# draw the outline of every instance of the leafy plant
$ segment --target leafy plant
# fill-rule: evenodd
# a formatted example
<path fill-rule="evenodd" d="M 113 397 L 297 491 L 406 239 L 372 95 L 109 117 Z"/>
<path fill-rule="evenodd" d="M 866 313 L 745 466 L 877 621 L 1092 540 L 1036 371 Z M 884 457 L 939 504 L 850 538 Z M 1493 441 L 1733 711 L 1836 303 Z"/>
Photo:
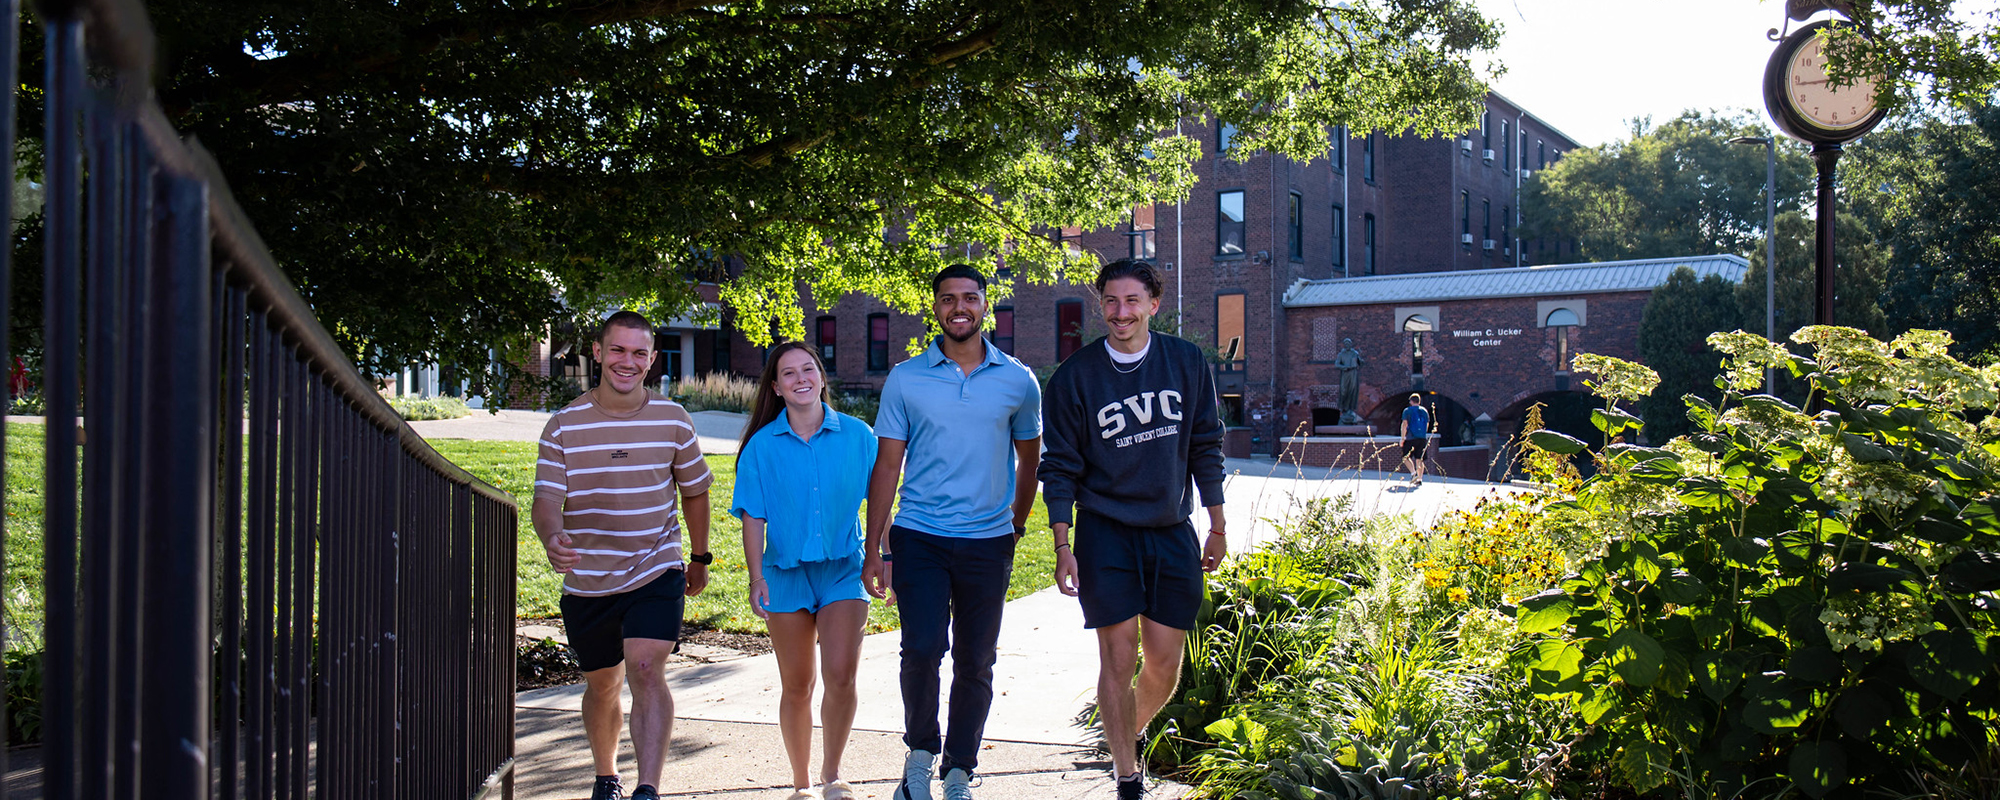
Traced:
<path fill-rule="evenodd" d="M 411 421 L 455 419 L 469 415 L 471 411 L 461 398 L 443 396 L 427 398 L 404 396 L 387 397 L 389 404 L 403 419 Z"/>
<path fill-rule="evenodd" d="M 1811 357 L 1743 332 L 1711 336 L 1708 343 L 1727 354 L 1721 404 L 1686 397 L 1694 432 L 1658 448 L 1613 442 L 1598 455 L 1599 473 L 1551 511 L 1622 533 L 1554 587 L 1521 601 L 1517 622 L 1531 638 L 1513 660 L 1536 697 L 1565 702 L 1586 727 L 1572 750 L 1633 790 L 1649 793 L 1674 780 L 1721 788 L 1781 777 L 1810 798 L 1859 796 L 1866 788 L 1895 786 L 1906 769 L 1944 771 L 1994 751 L 2000 704 L 2000 444 L 2000 422 L 1990 413 L 2000 395 L 2000 368 L 1974 369 L 1949 357 L 1946 335 L 1916 330 L 1885 345 L 1853 329 L 1811 326 L 1792 336 Z M 1645 370 L 1637 365 L 1600 358 L 1594 388 L 1608 403 L 1597 424 L 1610 441 L 1640 424 L 1612 404 L 1636 398 L 1606 387 Z M 1771 364 L 1813 387 L 1806 410 L 1770 396 L 1746 395 Z M 1542 438 L 1536 443 L 1562 455 L 1581 449 L 1581 443 Z M 1688 755 L 1685 778 L 1673 775 L 1676 753 Z"/>

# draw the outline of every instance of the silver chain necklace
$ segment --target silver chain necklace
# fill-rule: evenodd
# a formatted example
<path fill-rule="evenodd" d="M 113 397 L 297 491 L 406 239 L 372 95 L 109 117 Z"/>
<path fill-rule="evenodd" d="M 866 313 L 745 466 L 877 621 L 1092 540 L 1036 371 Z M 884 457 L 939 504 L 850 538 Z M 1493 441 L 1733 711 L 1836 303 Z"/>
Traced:
<path fill-rule="evenodd" d="M 1114 358 L 1110 361 L 1115 371 L 1121 374 L 1130 374 L 1136 371 L 1142 366 L 1146 359 L 1150 357 L 1150 340 L 1146 350 L 1141 356 L 1140 359 L 1132 363 L 1129 369 L 1121 367 L 1119 362 Z M 1110 344 L 1107 340 L 1106 345 L 1108 355 L 1113 351 Z"/>

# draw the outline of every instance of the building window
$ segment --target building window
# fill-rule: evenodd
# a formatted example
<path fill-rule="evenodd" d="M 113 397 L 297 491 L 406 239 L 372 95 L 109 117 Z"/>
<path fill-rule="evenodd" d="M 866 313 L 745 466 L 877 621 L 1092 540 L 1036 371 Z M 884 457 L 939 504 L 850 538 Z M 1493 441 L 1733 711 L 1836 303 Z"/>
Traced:
<path fill-rule="evenodd" d="M 1366 182 L 1373 183 L 1375 179 L 1375 138 L 1372 132 L 1363 137 L 1362 166 L 1363 177 Z"/>
<path fill-rule="evenodd" d="M 1231 149 L 1237 130 L 1236 125 L 1224 122 L 1218 126 L 1217 155 L 1225 154 Z"/>
<path fill-rule="evenodd" d="M 888 314 L 876 313 L 868 315 L 868 341 L 867 370 L 876 372 L 889 370 L 888 342 L 889 338 Z"/>
<path fill-rule="evenodd" d="M 1482 151 L 1491 151 L 1492 112 L 1489 110 L 1483 113 L 1480 126 Z"/>
<path fill-rule="evenodd" d="M 1013 356 L 1015 348 L 1014 327 L 1014 308 L 1010 306 L 995 307 L 994 314 L 995 327 L 991 337 L 992 344 L 1001 352 Z"/>
<path fill-rule="evenodd" d="M 1057 245 L 1067 255 L 1071 257 L 1081 256 L 1083 249 L 1081 244 L 1082 230 L 1079 226 L 1065 226 L 1058 229 L 1057 234 Z"/>
<path fill-rule="evenodd" d="M 1222 369 L 1226 371 L 1242 370 L 1245 360 L 1245 295 L 1240 292 L 1218 294 L 1216 302 L 1217 344 Z"/>
<path fill-rule="evenodd" d="M 1303 230 L 1303 205 L 1301 193 L 1291 192 L 1289 198 L 1288 253 L 1291 260 L 1296 261 L 1303 261 L 1304 253 Z"/>
<path fill-rule="evenodd" d="M 1344 265 L 1345 249 L 1345 229 L 1344 208 L 1339 205 L 1332 206 L 1331 224 L 1332 266 L 1336 269 L 1340 269 Z"/>
<path fill-rule="evenodd" d="M 1515 246 L 1511 239 L 1511 231 L 1510 227 L 1511 217 L 1509 207 L 1503 206 L 1501 217 L 1501 235 L 1500 239 L 1502 246 L 1510 250 Z M 1511 255 L 1511 252 L 1506 252 L 1502 255 Z"/>
<path fill-rule="evenodd" d="M 1347 125 L 1336 126 L 1330 139 L 1330 159 L 1333 170 L 1338 173 L 1345 173 L 1346 145 L 1349 137 Z"/>
<path fill-rule="evenodd" d="M 1489 242 L 1493 239 L 1491 226 L 1492 218 L 1490 203 L 1490 199 L 1482 199 L 1482 213 L 1483 217 L 1482 238 L 1483 242 Z"/>
<path fill-rule="evenodd" d="M 1245 252 L 1244 192 L 1240 190 L 1218 192 L 1217 241 L 1216 256 L 1239 256 Z"/>
<path fill-rule="evenodd" d="M 1519 168 L 1525 171 L 1528 167 L 1527 144 L 1527 137 L 1523 129 L 1518 135 L 1520 147 L 1519 148 Z"/>
<path fill-rule="evenodd" d="M 1057 358 L 1059 362 L 1065 360 L 1082 346 L 1083 338 L 1083 305 L 1080 300 L 1066 299 L 1056 302 Z"/>
<path fill-rule="evenodd" d="M 1364 218 L 1364 263 L 1366 275 L 1373 275 L 1377 273 L 1376 253 L 1376 220 L 1373 214 L 1366 214 Z"/>
<path fill-rule="evenodd" d="M 1556 355 L 1555 372 L 1566 373 L 1570 371 L 1570 330 L 1580 324 L 1581 320 L 1575 312 L 1568 308 L 1556 308 L 1550 312 L 1544 321 L 1544 326 L 1555 329 L 1556 339 Z"/>
<path fill-rule="evenodd" d="M 1500 162 L 1503 168 L 1512 163 L 1512 142 L 1509 123 L 1503 120 L 1500 124 L 1500 139 L 1504 150 Z"/>
<path fill-rule="evenodd" d="M 1469 219 L 1469 191 L 1461 191 L 1461 230 L 1462 236 L 1469 236 L 1470 232 Z"/>
<path fill-rule="evenodd" d="M 837 362 L 836 355 L 837 333 L 836 317 L 829 315 L 817 317 L 816 328 L 818 349 L 820 358 L 828 375 L 837 374 Z"/>
<path fill-rule="evenodd" d="M 681 349 L 681 333 L 663 333 L 655 336 L 656 368 L 659 380 L 667 382 L 679 380 L 682 374 L 683 363 Z"/>
<path fill-rule="evenodd" d="M 1411 375 L 1423 375 L 1423 366 L 1425 334 L 1435 328 L 1434 324 L 1426 316 L 1419 314 L 1413 314 L 1406 319 L 1403 326 L 1404 331 L 1411 336 L 1412 348 Z"/>
<path fill-rule="evenodd" d="M 1155 206 L 1149 205 L 1134 207 L 1131 217 L 1131 229 L 1128 233 L 1128 258 L 1151 261 L 1155 258 L 1156 246 Z"/>
<path fill-rule="evenodd" d="M 1546 152 L 1544 142 L 1537 140 L 1537 170 L 1545 169 L 1547 164 Z"/>
<path fill-rule="evenodd" d="M 733 327 L 731 321 L 727 318 L 723 318 L 713 339 L 712 366 L 712 371 L 727 373 L 730 369 L 731 346 L 733 341 Z"/>

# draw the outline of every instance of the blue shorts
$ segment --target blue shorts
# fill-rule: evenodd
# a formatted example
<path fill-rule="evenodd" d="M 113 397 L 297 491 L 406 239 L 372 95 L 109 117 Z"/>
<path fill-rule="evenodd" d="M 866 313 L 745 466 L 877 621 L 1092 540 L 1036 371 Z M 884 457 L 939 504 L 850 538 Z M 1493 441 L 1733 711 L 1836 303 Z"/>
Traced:
<path fill-rule="evenodd" d="M 845 600 L 869 600 L 861 578 L 862 556 L 857 552 L 847 557 L 820 561 L 802 562 L 794 568 L 766 567 L 763 572 L 769 591 L 768 611 L 772 613 L 786 613 L 802 611 L 814 613 L 832 603 Z"/>

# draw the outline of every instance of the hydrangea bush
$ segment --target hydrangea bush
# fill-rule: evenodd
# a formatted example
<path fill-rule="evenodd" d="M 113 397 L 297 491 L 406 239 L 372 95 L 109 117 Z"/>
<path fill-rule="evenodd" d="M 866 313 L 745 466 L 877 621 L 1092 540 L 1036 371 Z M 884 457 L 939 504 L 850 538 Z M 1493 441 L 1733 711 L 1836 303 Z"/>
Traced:
<path fill-rule="evenodd" d="M 1523 640 L 1510 659 L 1537 698 L 1565 703 L 1581 724 L 1567 748 L 1570 775 L 1593 763 L 1600 774 L 1643 794 L 1672 784 L 1694 796 L 1758 785 L 1817 798 L 1903 792 L 1937 774 L 1995 773 L 2000 741 L 2000 422 L 2000 367 L 1972 367 L 1949 356 L 1947 334 L 1917 330 L 1885 344 L 1853 329 L 1818 326 L 1793 334 L 1798 351 L 1742 332 L 1713 335 L 1708 342 L 1726 355 L 1721 404 L 1685 397 L 1696 432 L 1652 448 L 1629 442 L 1641 422 L 1617 407 L 1653 391 L 1656 381 L 1643 366 L 1599 356 L 1577 357 L 1606 406 L 1592 415 L 1603 436 L 1597 474 L 1545 509 L 1550 523 L 1606 542 L 1552 588 L 1521 600 L 1515 615 Z M 1803 406 L 1753 392 L 1767 368 L 1783 369 L 1812 388 Z M 1587 444 L 1546 430 L 1529 435 L 1531 447 L 1566 457 Z M 1563 765 L 1550 765 L 1544 779 L 1553 784 Z"/>

